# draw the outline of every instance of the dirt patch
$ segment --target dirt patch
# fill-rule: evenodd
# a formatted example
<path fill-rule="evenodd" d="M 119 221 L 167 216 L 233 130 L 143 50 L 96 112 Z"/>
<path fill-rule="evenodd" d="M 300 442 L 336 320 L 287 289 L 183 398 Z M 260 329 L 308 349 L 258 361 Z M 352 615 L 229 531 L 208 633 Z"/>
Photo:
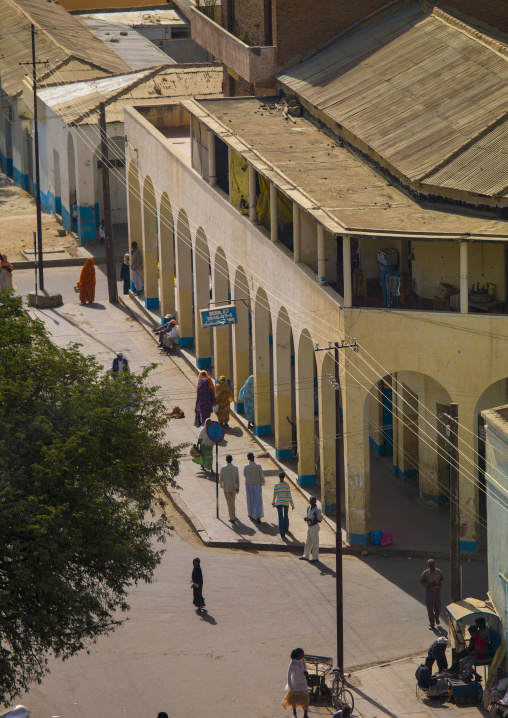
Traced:
<path fill-rule="evenodd" d="M 37 230 L 36 209 L 36 204 L 32 196 L 27 192 L 14 185 L 12 181 L 0 172 L 0 252 L 5 253 L 10 261 L 23 261 L 27 259 L 21 254 L 22 250 L 33 251 L 33 233 Z M 58 231 L 62 226 L 53 215 L 42 212 L 42 234 L 43 250 L 47 250 L 63 248 L 72 256 L 79 256 L 77 241 L 72 235 L 58 236 Z"/>

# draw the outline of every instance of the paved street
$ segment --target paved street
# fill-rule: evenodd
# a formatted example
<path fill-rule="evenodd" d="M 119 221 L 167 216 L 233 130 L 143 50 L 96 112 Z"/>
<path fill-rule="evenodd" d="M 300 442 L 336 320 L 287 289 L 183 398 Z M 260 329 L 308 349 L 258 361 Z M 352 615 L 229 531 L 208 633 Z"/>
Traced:
<path fill-rule="evenodd" d="M 89 655 L 82 654 L 63 664 L 53 661 L 51 675 L 22 699 L 36 716 L 84 718 L 107 710 L 111 715 L 136 718 L 140 714 L 151 716 L 164 709 L 171 717 L 235 718 L 246 713 L 261 718 L 285 715 L 280 705 L 290 651 L 300 644 L 307 652 L 335 656 L 335 556 L 322 553 L 319 565 L 300 562 L 292 552 L 213 548 L 205 547 L 170 506 L 177 531 L 168 541 L 167 551 L 151 585 L 132 588 L 130 620 L 117 633 L 91 647 Z M 344 557 L 345 668 L 349 669 L 413 656 L 425 650 L 436 635 L 428 630 L 422 591 L 417 580 L 424 567 L 421 559 L 370 557 Z M 47 269 L 46 286 L 63 292 L 64 307 L 40 313 L 59 343 L 78 340 L 108 366 L 115 348 L 125 351 L 134 369 L 159 356 L 156 347 L 144 330 L 120 308 L 108 305 L 104 275 L 99 268 L 95 307 L 80 308 L 73 290 L 80 269 Z M 402 715 L 390 707 L 404 686 L 411 688 L 408 700 L 414 701 L 414 668 L 407 669 L 404 681 L 396 664 L 398 688 L 375 675 L 383 668 L 360 672 L 352 679 L 358 689 L 359 709 L 367 716 L 384 715 Z M 194 612 L 189 584 L 193 556 L 202 558 L 208 613 L 200 616 Z M 164 378 L 169 406 L 181 402 L 170 394 L 181 378 L 189 384 L 179 395 L 190 402 L 195 387 L 178 365 L 164 358 L 164 377 L 158 368 L 157 382 Z M 475 561 L 463 564 L 464 595 L 485 596 L 485 566 Z M 210 481 L 196 478 L 196 467 L 186 459 L 182 464 L 181 487 L 193 477 L 203 490 L 194 500 L 201 516 L 209 500 Z M 32 270 L 16 271 L 16 283 L 21 293 L 32 287 Z M 300 507 L 292 516 L 292 525 L 299 531 L 296 516 L 304 510 L 304 498 L 294 493 Z M 311 709 L 311 714 L 331 715 L 331 707 L 324 705 Z M 244 443 L 251 440 L 242 435 L 233 439 Z M 229 536 L 235 541 L 235 533 L 225 524 Z M 177 441 L 183 440 L 183 429 L 178 429 Z M 447 562 L 438 562 L 447 574 Z M 369 691 L 375 692 L 375 706 Z M 274 525 L 274 516 L 266 517 Z"/>

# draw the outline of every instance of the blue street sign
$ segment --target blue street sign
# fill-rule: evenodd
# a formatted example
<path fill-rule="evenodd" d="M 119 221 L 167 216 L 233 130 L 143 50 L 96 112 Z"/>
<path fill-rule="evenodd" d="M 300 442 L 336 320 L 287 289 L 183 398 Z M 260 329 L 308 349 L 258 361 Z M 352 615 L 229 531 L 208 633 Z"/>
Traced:
<path fill-rule="evenodd" d="M 216 421 L 212 421 L 207 424 L 206 428 L 206 432 L 211 441 L 217 444 L 224 438 L 225 433 L 223 428 L 221 424 Z"/>
<path fill-rule="evenodd" d="M 215 327 L 226 326 L 237 323 L 237 314 L 235 305 L 226 305 L 228 306 L 219 307 L 212 309 L 204 309 L 200 310 L 200 314 L 201 326 L 203 329 Z"/>

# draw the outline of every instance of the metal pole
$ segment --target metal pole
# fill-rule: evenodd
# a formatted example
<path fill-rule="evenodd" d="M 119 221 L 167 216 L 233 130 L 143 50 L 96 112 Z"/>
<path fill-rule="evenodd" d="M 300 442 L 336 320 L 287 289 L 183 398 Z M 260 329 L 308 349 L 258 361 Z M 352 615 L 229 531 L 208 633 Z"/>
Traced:
<path fill-rule="evenodd" d="M 109 164 L 105 109 L 105 105 L 102 101 L 99 105 L 99 121 L 101 141 L 101 149 L 103 192 L 103 209 L 105 224 L 105 236 L 106 260 L 109 300 L 110 304 L 118 301 L 116 274 L 114 263 L 114 257 L 112 237 L 112 231 L 109 178 Z"/>
<path fill-rule="evenodd" d="M 459 525 L 460 518 L 459 501 L 458 438 L 458 404 L 452 403 L 450 406 L 451 419 L 450 424 L 450 601 L 453 603 L 461 599 L 460 586 L 460 548 Z"/>
<path fill-rule="evenodd" d="M 219 517 L 219 482 L 218 461 L 218 443 L 215 444 L 216 448 L 216 515 L 218 519 Z"/>
<path fill-rule="evenodd" d="M 343 637 L 343 584 L 342 561 L 342 535 L 341 531 L 342 497 L 341 467 L 343 451 L 341 449 L 341 443 L 342 436 L 341 431 L 340 408 L 340 384 L 339 361 L 339 346 L 336 341 L 334 350 L 335 366 L 335 380 L 339 387 L 335 389 L 336 431 L 336 518 L 337 525 L 336 532 L 336 601 L 337 623 L 337 665 L 343 672 L 344 668 Z"/>
<path fill-rule="evenodd" d="M 37 297 L 38 295 L 38 291 L 37 270 L 37 235 L 35 231 L 34 231 L 33 235 L 34 239 L 34 259 L 35 281 L 35 293 Z"/>
<path fill-rule="evenodd" d="M 38 251 L 39 257 L 39 282 L 41 291 L 44 291 L 43 262 L 42 233 L 41 205 L 40 188 L 39 157 L 38 134 L 37 94 L 36 62 L 35 55 L 35 27 L 32 23 L 31 27 L 32 47 L 32 64 L 33 86 L 34 118 L 33 132 L 34 138 L 35 171 L 36 177 L 36 200 L 37 222 Z"/>

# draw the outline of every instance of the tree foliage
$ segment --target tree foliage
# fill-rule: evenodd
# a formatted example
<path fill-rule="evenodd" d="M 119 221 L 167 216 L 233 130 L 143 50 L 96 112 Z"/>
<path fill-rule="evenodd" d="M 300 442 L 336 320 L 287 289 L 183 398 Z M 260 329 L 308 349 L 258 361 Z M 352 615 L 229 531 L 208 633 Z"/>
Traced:
<path fill-rule="evenodd" d="M 139 581 L 150 582 L 163 553 L 157 542 L 163 541 L 170 528 L 162 510 L 160 484 L 175 486 L 182 446 L 172 447 L 163 436 L 167 420 L 155 389 L 145 381 L 152 366 L 138 373 L 111 378 L 93 357 L 83 355 L 76 344 L 63 349 L 53 345 L 41 321 L 31 319 L 23 309 L 21 300 L 9 290 L 0 292 L 0 546 L 0 700 L 5 704 L 45 674 L 49 655 L 66 659 L 124 622 L 128 588 Z"/>

